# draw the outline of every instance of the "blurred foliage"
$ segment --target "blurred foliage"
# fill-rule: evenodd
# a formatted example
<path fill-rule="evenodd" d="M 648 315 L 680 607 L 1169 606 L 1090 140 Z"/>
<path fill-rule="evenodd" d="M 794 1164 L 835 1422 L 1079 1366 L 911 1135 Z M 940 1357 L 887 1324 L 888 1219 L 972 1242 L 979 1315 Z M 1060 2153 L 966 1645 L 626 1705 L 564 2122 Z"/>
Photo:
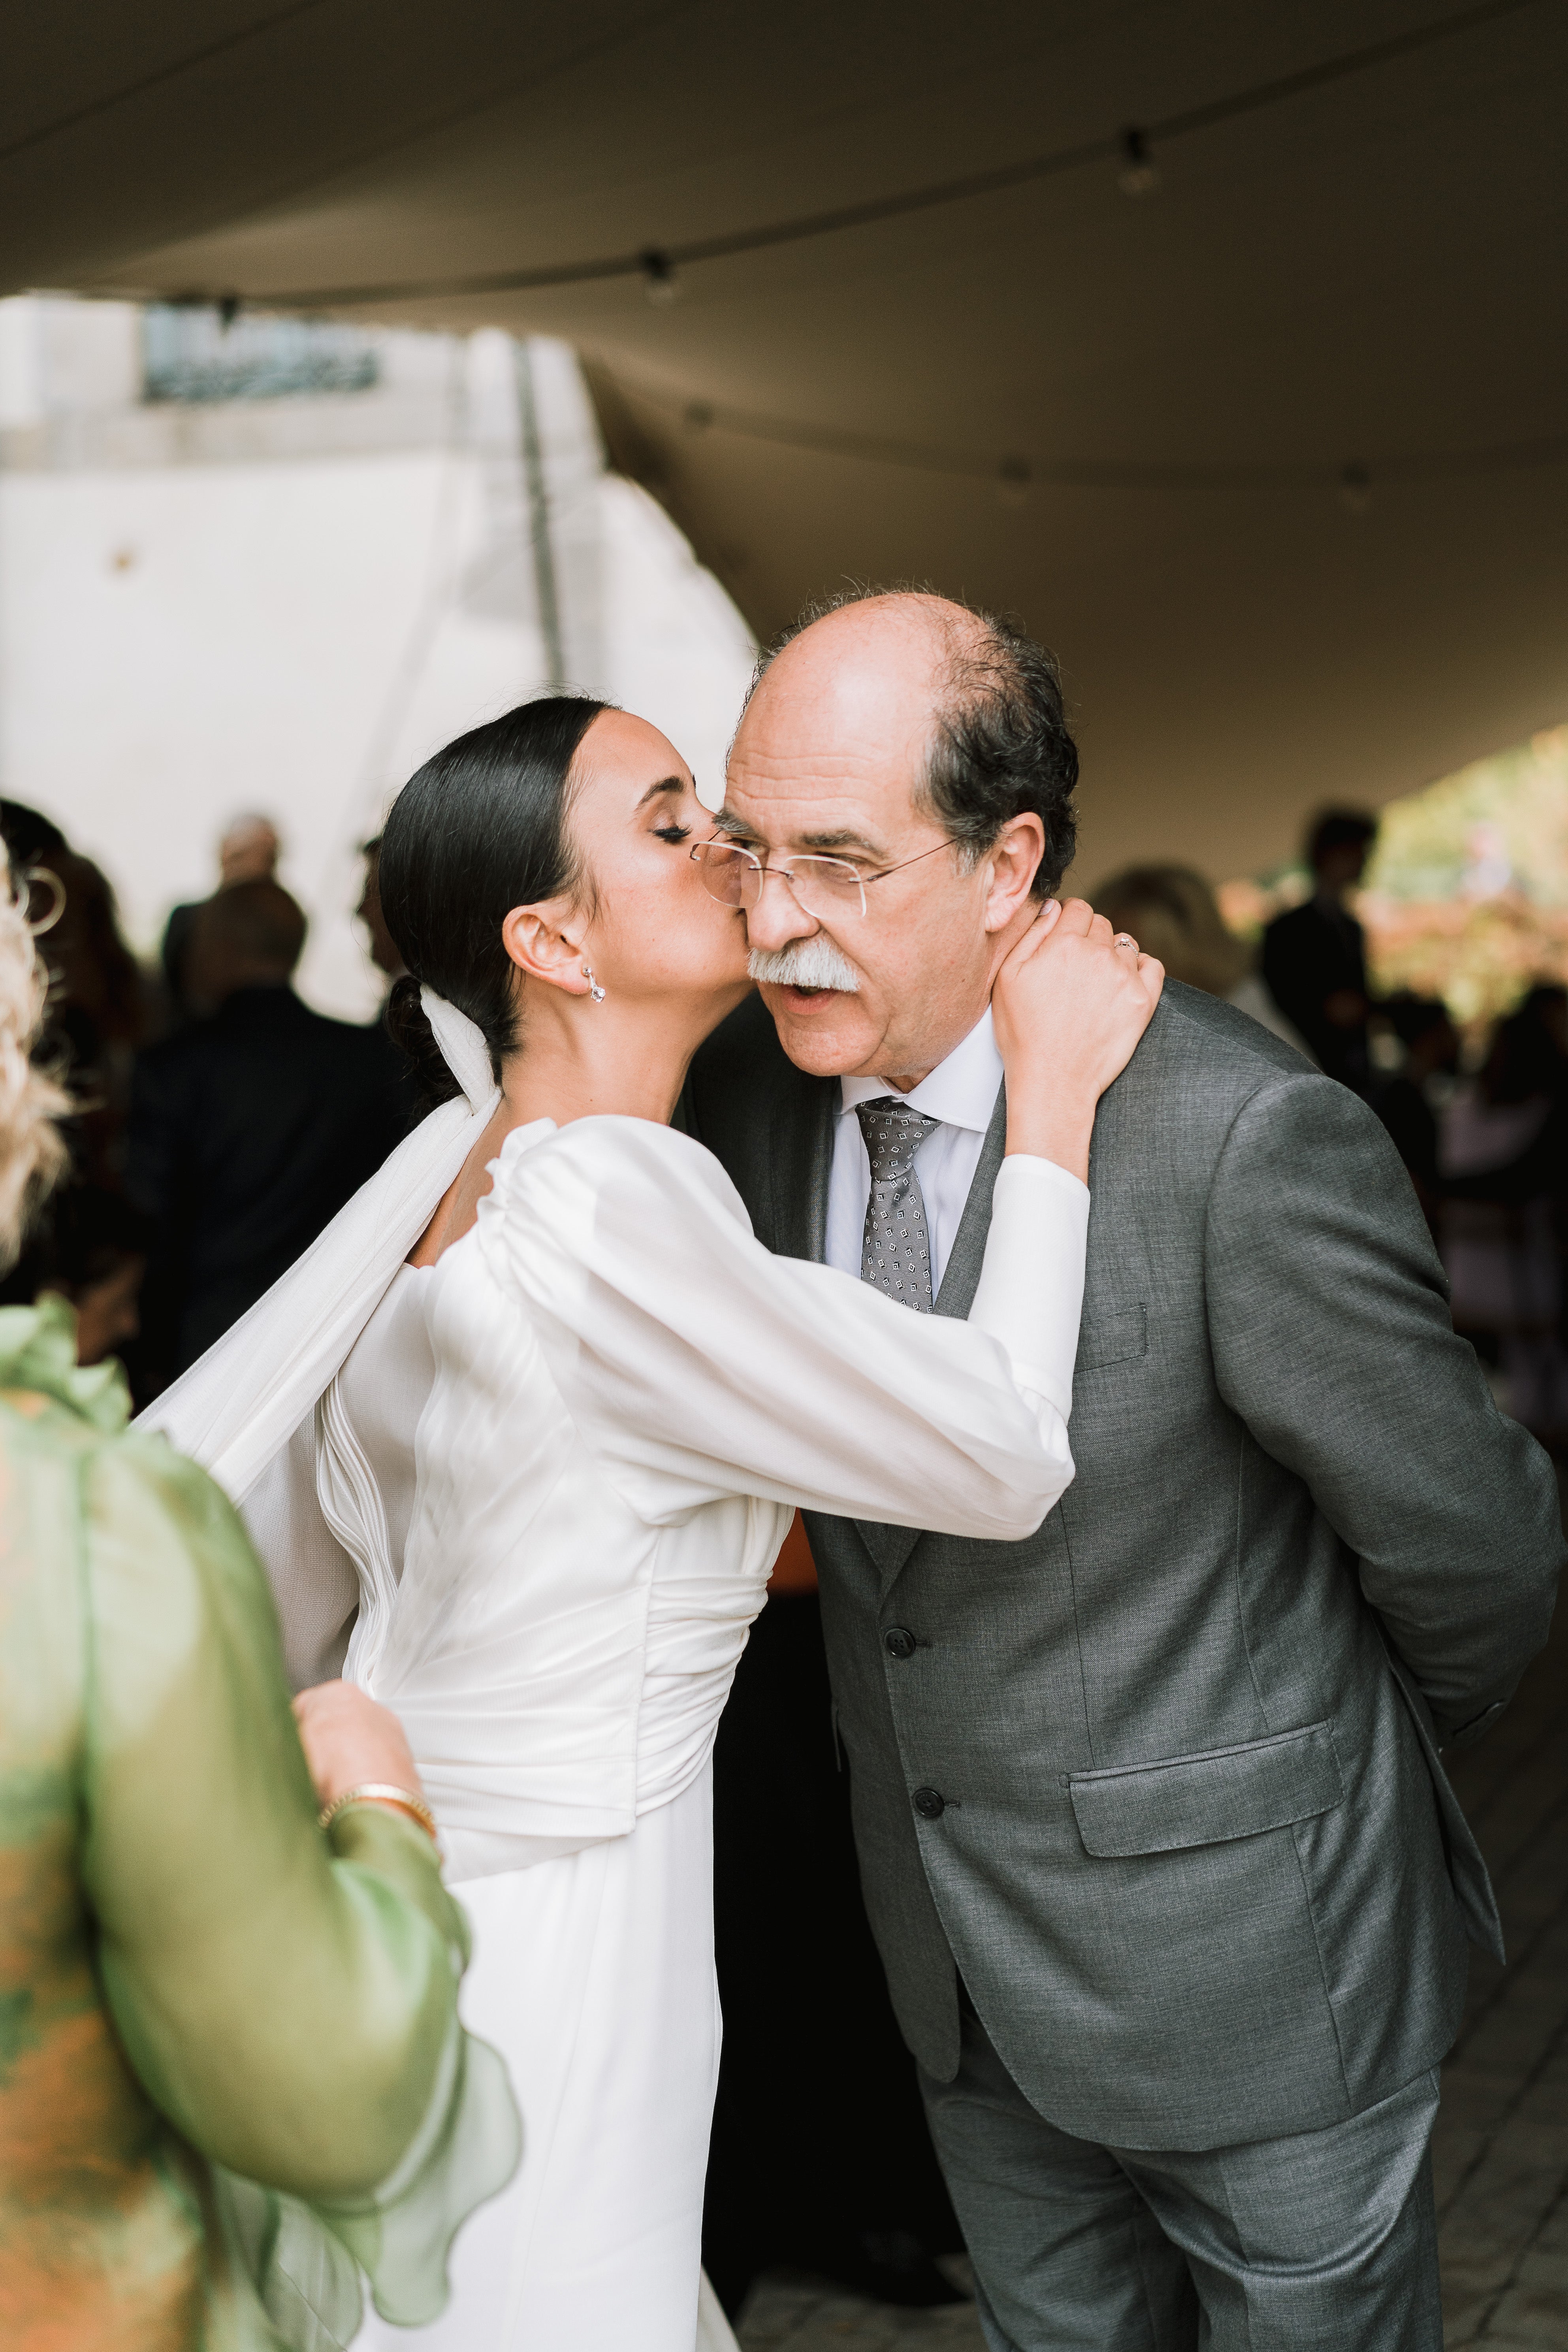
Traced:
<path fill-rule="evenodd" d="M 1256 945 L 1268 923 L 1310 894 L 1310 878 L 1303 868 L 1295 866 L 1260 878 L 1238 877 L 1217 886 L 1216 898 L 1224 919 L 1230 930 Z"/>
<path fill-rule="evenodd" d="M 1469 767 L 1386 806 L 1381 814 L 1379 836 L 1355 909 L 1366 929 L 1372 980 L 1379 993 L 1403 989 L 1446 1001 L 1454 1018 L 1473 1035 L 1512 1010 L 1538 981 L 1568 983 L 1568 731 L 1566 725 Z M 1258 879 L 1240 878 L 1222 886 L 1218 897 L 1226 922 L 1241 935 L 1255 940 L 1268 920 L 1309 894 L 1311 878 L 1298 863 Z"/>
<path fill-rule="evenodd" d="M 1568 983 L 1568 908 L 1542 908 L 1515 889 L 1481 900 L 1456 898 L 1447 901 L 1398 899 L 1365 893 L 1357 909 L 1366 928 L 1371 979 L 1379 994 L 1402 990 L 1445 1001 L 1457 1024 L 1469 1031 L 1489 1027 L 1516 1008 L 1531 985 L 1547 981 Z"/>
<path fill-rule="evenodd" d="M 1492 877 L 1479 870 L 1494 862 L 1507 866 L 1515 888 L 1536 906 L 1568 908 L 1568 725 L 1537 736 L 1527 744 L 1482 761 L 1384 808 L 1375 851 L 1364 880 L 1367 892 L 1384 900 L 1436 902 L 1496 896 Z"/>

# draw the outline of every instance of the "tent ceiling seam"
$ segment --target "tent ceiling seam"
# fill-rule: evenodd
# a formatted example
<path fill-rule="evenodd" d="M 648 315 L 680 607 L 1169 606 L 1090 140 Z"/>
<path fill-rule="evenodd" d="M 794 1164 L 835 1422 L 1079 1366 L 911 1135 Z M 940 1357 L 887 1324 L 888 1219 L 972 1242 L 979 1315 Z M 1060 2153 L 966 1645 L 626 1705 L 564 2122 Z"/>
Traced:
<path fill-rule="evenodd" d="M 109 92 L 0 148 L 0 163 L 4 163 L 72 129 L 271 32 L 292 20 L 330 4 L 331 0 L 291 0 L 291 4 L 176 59 L 140 79 Z"/>

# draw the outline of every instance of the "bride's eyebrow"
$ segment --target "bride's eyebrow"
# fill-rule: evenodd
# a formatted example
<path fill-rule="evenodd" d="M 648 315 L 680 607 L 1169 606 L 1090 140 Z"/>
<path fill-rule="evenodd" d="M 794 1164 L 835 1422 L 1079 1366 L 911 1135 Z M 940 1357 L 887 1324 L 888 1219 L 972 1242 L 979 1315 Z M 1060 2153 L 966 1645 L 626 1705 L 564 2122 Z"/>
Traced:
<path fill-rule="evenodd" d="M 672 775 L 658 781 L 648 787 L 642 795 L 637 804 L 638 811 L 661 795 L 682 795 L 686 789 L 686 779 Z"/>

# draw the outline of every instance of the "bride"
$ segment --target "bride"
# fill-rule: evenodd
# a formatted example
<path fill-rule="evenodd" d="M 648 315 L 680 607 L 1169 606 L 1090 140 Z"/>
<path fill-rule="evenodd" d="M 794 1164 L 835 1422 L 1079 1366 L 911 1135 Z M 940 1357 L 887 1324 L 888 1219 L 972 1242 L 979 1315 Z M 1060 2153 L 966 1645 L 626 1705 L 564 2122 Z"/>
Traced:
<path fill-rule="evenodd" d="M 392 809 L 380 854 L 383 908 L 409 970 L 401 1014 L 446 1100 L 282 1280 L 147 1415 L 230 1486 L 270 1568 L 298 1681 L 346 1675 L 402 1717 L 476 1936 L 466 2021 L 507 2055 L 525 2123 L 521 2172 L 458 2241 L 445 2317 L 413 2334 L 370 2323 L 358 2343 L 502 2352 L 690 2352 L 698 2336 L 701 2197 L 721 2029 L 712 1971 L 709 1769 L 714 1726 L 795 1507 L 1004 1540 L 1033 1531 L 1072 1477 L 1068 1430 L 1089 1194 L 1051 1152 L 1125 1064 L 1158 998 L 1161 971 L 1051 907 L 1011 954 L 997 984 L 998 1033 L 1020 1040 L 1007 1062 L 1009 1131 L 982 1281 L 968 1321 L 913 1314 L 861 1282 L 763 1250 L 719 1163 L 668 1125 L 694 1048 L 748 990 L 743 919 L 710 896 L 692 850 L 711 829 L 683 761 L 650 725 L 595 701 L 554 697 L 529 704 L 449 745 L 414 777 Z"/>

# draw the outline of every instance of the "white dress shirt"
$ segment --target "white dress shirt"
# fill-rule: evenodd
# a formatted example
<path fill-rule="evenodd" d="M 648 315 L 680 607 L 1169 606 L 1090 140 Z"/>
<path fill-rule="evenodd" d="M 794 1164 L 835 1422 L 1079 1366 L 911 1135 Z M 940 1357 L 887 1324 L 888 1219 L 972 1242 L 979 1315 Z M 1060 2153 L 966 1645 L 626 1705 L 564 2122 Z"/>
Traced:
<path fill-rule="evenodd" d="M 1004 1078 L 1003 1061 L 994 1041 L 991 1010 L 988 1004 L 979 1023 L 944 1061 L 906 1095 L 875 1076 L 846 1076 L 841 1080 L 842 1106 L 837 1126 L 830 1177 L 826 1236 L 826 1263 L 858 1277 L 861 1269 L 864 1225 L 870 1188 L 870 1163 L 856 1112 L 859 1104 L 889 1097 L 942 1122 L 921 1144 L 913 1161 L 923 1198 L 931 1245 L 932 1297 L 938 1293 L 965 1207 Z"/>

